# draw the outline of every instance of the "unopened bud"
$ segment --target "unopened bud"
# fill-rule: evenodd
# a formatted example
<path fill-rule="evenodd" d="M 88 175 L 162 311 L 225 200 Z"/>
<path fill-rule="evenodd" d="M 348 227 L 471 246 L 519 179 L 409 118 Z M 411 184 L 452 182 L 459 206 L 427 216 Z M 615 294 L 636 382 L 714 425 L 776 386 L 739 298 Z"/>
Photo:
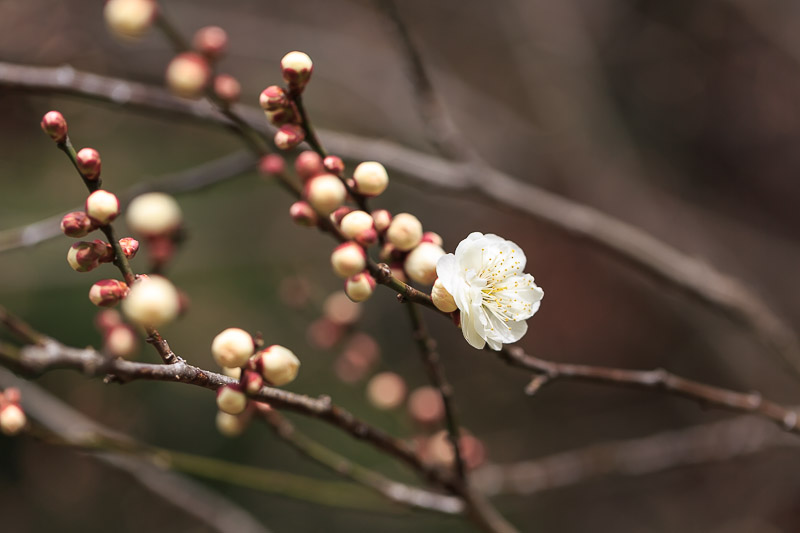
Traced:
<path fill-rule="evenodd" d="M 375 230 L 374 223 L 372 216 L 364 211 L 357 210 L 351 212 L 342 218 L 340 225 L 343 234 L 352 239 L 365 246 L 369 246 L 373 244 L 377 241 L 377 231 Z"/>
<path fill-rule="evenodd" d="M 293 148 L 300 144 L 305 138 L 305 132 L 300 126 L 293 124 L 285 124 L 275 133 L 274 142 L 277 147 L 282 150 L 288 150 Z"/>
<path fill-rule="evenodd" d="M 284 174 L 286 166 L 284 158 L 282 156 L 275 154 L 270 154 L 260 158 L 258 168 L 260 175 L 267 177 L 278 177 Z"/>
<path fill-rule="evenodd" d="M 201 55 L 191 52 L 185 52 L 178 55 L 172 59 L 167 68 L 166 75 L 166 82 L 171 92 L 182 97 L 195 99 L 200 97 L 209 82 L 211 71 L 207 62 Z"/>
<path fill-rule="evenodd" d="M 394 263 L 390 264 L 390 270 L 392 277 L 407 284 L 408 280 L 406 274 L 403 268 L 403 264 L 399 262 Z"/>
<path fill-rule="evenodd" d="M 304 52 L 294 51 L 287 54 L 282 58 L 281 63 L 282 75 L 284 80 L 293 92 L 301 92 L 310 79 L 313 69 L 313 64 L 310 57 Z"/>
<path fill-rule="evenodd" d="M 318 216 L 312 207 L 306 201 L 299 201 L 294 203 L 290 207 L 290 215 L 295 223 L 302 226 L 311 227 L 316 226 L 318 220 Z"/>
<path fill-rule="evenodd" d="M 423 232 L 421 243 L 431 243 L 436 245 L 443 248 L 443 241 L 442 237 L 438 234 L 434 232 L 430 231 Z"/>
<path fill-rule="evenodd" d="M 110 244 L 96 238 L 93 242 L 98 259 L 99 263 L 109 263 L 113 262 L 115 255 L 114 249 Z"/>
<path fill-rule="evenodd" d="M 227 74 L 220 74 L 215 77 L 213 85 L 214 92 L 220 100 L 228 104 L 232 104 L 239 101 L 241 94 L 241 85 L 235 77 Z"/>
<path fill-rule="evenodd" d="M 323 164 L 326 170 L 331 173 L 338 176 L 344 172 L 345 168 L 344 163 L 340 157 L 336 156 L 330 155 L 323 160 Z"/>
<path fill-rule="evenodd" d="M 238 386 L 230 385 L 226 385 L 218 389 L 216 399 L 217 405 L 220 411 L 233 415 L 237 415 L 243 412 L 247 405 L 247 396 L 240 390 Z"/>
<path fill-rule="evenodd" d="M 120 313 L 116 310 L 112 309 L 105 309 L 98 312 L 94 320 L 94 324 L 101 332 L 105 334 L 112 328 L 123 323 Z"/>
<path fill-rule="evenodd" d="M 212 355 L 217 364 L 222 367 L 241 367 L 245 365 L 255 351 L 255 344 L 251 335 L 247 332 L 239 328 L 228 328 L 221 332 L 213 339 L 211 347 Z"/>
<path fill-rule="evenodd" d="M 0 393 L 0 403 L 4 401 L 7 403 L 12 403 L 19 404 L 21 400 L 21 392 L 18 388 L 14 387 L 9 387 Z"/>
<path fill-rule="evenodd" d="M 62 218 L 61 225 L 62 232 L 67 236 L 75 238 L 79 238 L 85 236 L 90 232 L 95 229 L 91 219 L 82 211 L 68 213 Z"/>
<path fill-rule="evenodd" d="M 101 307 L 112 307 L 119 303 L 128 293 L 129 289 L 126 283 L 112 279 L 106 279 L 94 283 L 90 289 L 89 294 L 89 299 L 95 305 Z"/>
<path fill-rule="evenodd" d="M 133 259 L 135 256 L 139 248 L 139 243 L 137 240 L 130 237 L 125 237 L 118 241 L 123 253 L 127 259 Z"/>
<path fill-rule="evenodd" d="M 261 389 L 264 384 L 264 380 L 263 376 L 259 373 L 252 371 L 248 370 L 244 372 L 243 385 L 247 393 L 251 394 L 255 394 Z"/>
<path fill-rule="evenodd" d="M 24 428 L 27 423 L 27 419 L 22 409 L 15 403 L 9 403 L 0 408 L 0 430 L 4 435 L 12 436 L 17 435 Z"/>
<path fill-rule="evenodd" d="M 392 219 L 392 215 L 388 210 L 384 209 L 379 209 L 372 212 L 372 216 L 374 223 L 375 228 L 380 234 L 386 231 L 391 223 Z"/>
<path fill-rule="evenodd" d="M 411 393 L 408 400 L 408 407 L 409 413 L 414 421 L 425 426 L 434 426 L 442 420 L 445 414 L 443 401 L 440 394 L 435 388 L 428 386 L 424 386 L 418 388 Z"/>
<path fill-rule="evenodd" d="M 60 143 L 65 142 L 67 135 L 67 122 L 61 113 L 57 111 L 50 111 L 44 115 L 41 121 L 41 126 L 44 132 L 48 134 L 55 142 Z"/>
<path fill-rule="evenodd" d="M 153 0 L 109 0 L 106 4 L 104 10 L 104 16 L 107 24 L 114 34 L 125 39 L 134 39 L 142 36 L 151 27 L 157 12 L 157 3 Z"/>
<path fill-rule="evenodd" d="M 340 225 L 345 216 L 346 216 L 353 211 L 353 208 L 346 206 L 342 206 L 333 211 L 330 216 L 333 222 L 338 226 Z"/>
<path fill-rule="evenodd" d="M 402 260 L 406 254 L 400 251 L 392 244 L 387 242 L 381 248 L 379 252 L 378 257 L 379 261 L 383 262 L 388 264 L 395 263 Z"/>
<path fill-rule="evenodd" d="M 348 326 L 357 322 L 361 315 L 362 311 L 362 307 L 351 301 L 343 291 L 336 291 L 328 296 L 324 302 L 323 309 L 325 318 L 332 323 L 339 326 Z"/>
<path fill-rule="evenodd" d="M 92 220 L 96 224 L 101 226 L 106 225 L 115 219 L 118 215 L 120 211 L 120 204 L 118 198 L 114 194 L 104 190 L 97 190 L 90 194 L 85 203 L 85 212 Z"/>
<path fill-rule="evenodd" d="M 113 357 L 124 358 L 131 356 L 137 351 L 139 342 L 136 333 L 131 327 L 126 324 L 118 324 L 109 329 L 104 338 L 103 348 L 105 353 Z"/>
<path fill-rule="evenodd" d="M 101 250 L 98 250 L 98 246 L 94 243 L 80 241 L 72 245 L 68 250 L 67 259 L 68 264 L 77 272 L 88 272 L 99 266 L 99 259 Z"/>
<path fill-rule="evenodd" d="M 275 111 L 287 107 L 289 102 L 286 93 L 281 87 L 272 85 L 262 91 L 259 97 L 259 102 L 262 108 L 266 111 Z"/>
<path fill-rule="evenodd" d="M 432 285 L 437 278 L 436 267 L 438 261 L 446 252 L 438 245 L 427 242 L 422 242 L 409 253 L 404 262 L 404 269 L 410 278 L 416 282 L 425 285 Z"/>
<path fill-rule="evenodd" d="M 296 377 L 299 370 L 300 362 L 293 352 L 283 346 L 273 345 L 261 351 L 256 355 L 256 367 L 267 381 L 273 385 L 278 386 L 283 386 L 293 381 Z"/>
<path fill-rule="evenodd" d="M 101 161 L 99 152 L 92 148 L 84 148 L 77 152 L 76 159 L 77 166 L 83 177 L 89 180 L 95 180 L 99 178 L 101 170 Z"/>
<path fill-rule="evenodd" d="M 278 127 L 288 124 L 294 124 L 296 121 L 296 115 L 292 108 L 286 107 L 273 110 L 265 111 L 265 115 L 270 123 L 275 126 Z"/>
<path fill-rule="evenodd" d="M 452 295 L 447 291 L 442 282 L 438 277 L 434 282 L 431 294 L 432 300 L 436 308 L 443 312 L 450 313 L 457 310 L 457 306 Z"/>
<path fill-rule="evenodd" d="M 386 237 L 398 250 L 405 251 L 409 251 L 421 242 L 423 232 L 421 222 L 413 215 L 406 213 L 400 213 L 393 217 L 392 221 L 386 232 Z"/>
<path fill-rule="evenodd" d="M 304 188 L 304 196 L 317 212 L 323 215 L 328 215 L 343 204 L 346 198 L 347 192 L 341 180 L 332 174 L 323 174 L 313 178 L 307 182 Z"/>
<path fill-rule="evenodd" d="M 176 317 L 180 309 L 180 298 L 177 290 L 171 282 L 160 276 L 150 276 L 146 279 L 141 279 L 134 283 L 127 297 L 123 300 L 122 309 L 124 314 L 133 322 L 144 327 L 158 327 L 171 321 Z"/>
<path fill-rule="evenodd" d="M 225 30 L 217 26 L 207 26 L 196 31 L 193 38 L 193 48 L 211 60 L 215 60 L 220 58 L 226 50 L 228 41 L 228 36 Z"/>
<path fill-rule="evenodd" d="M 391 372 L 384 372 L 375 375 L 368 383 L 366 392 L 369 402 L 375 407 L 382 410 L 386 410 L 393 409 L 401 405 L 405 398 L 407 389 L 405 382 L 402 377 L 395 373 Z"/>
<path fill-rule="evenodd" d="M 353 176 L 356 186 L 356 190 L 363 195 L 368 196 L 376 196 L 382 193 L 388 187 L 388 175 L 383 165 L 377 162 L 371 161 L 359 164 L 354 171 Z"/>
<path fill-rule="evenodd" d="M 178 204 L 172 196 L 158 191 L 137 196 L 129 205 L 126 212 L 126 222 L 132 231 L 150 237 L 168 234 L 178 229 L 182 221 L 182 213 Z"/>
<path fill-rule="evenodd" d="M 339 245 L 334 250 L 331 256 L 331 264 L 335 273 L 340 277 L 345 279 L 358 273 L 363 271 L 366 267 L 366 254 L 362 247 L 354 242 L 350 241 Z"/>
<path fill-rule="evenodd" d="M 364 271 L 348 278 L 345 283 L 345 292 L 352 302 L 362 302 L 370 298 L 375 288 L 376 284 L 375 280 L 368 272 Z"/>
<path fill-rule="evenodd" d="M 295 169 L 301 181 L 306 182 L 311 178 L 321 174 L 325 173 L 325 168 L 323 167 L 322 158 L 314 151 L 307 150 L 300 153 L 295 161 Z"/>
<path fill-rule="evenodd" d="M 232 415 L 222 411 L 218 411 L 216 417 L 215 423 L 218 431 L 224 436 L 229 437 L 236 437 L 241 435 L 246 429 L 249 423 L 250 417 L 246 412 L 238 415 Z"/>

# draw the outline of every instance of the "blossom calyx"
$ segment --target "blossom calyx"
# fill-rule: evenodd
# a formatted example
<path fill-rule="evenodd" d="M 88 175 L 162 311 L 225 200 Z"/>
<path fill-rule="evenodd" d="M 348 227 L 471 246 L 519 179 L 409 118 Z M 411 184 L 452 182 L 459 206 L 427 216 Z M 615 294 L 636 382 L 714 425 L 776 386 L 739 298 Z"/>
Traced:
<path fill-rule="evenodd" d="M 238 385 L 225 385 L 218 389 L 216 400 L 217 405 L 220 411 L 232 415 L 237 415 L 243 412 L 247 406 L 247 398 Z"/>
<path fill-rule="evenodd" d="M 95 305 L 101 307 L 112 307 L 118 304 L 128 293 L 129 289 L 126 283 L 118 280 L 110 279 L 95 282 L 90 289 L 89 294 L 90 301 Z"/>
<path fill-rule="evenodd" d="M 87 235 L 87 234 L 95 229 L 95 227 L 93 223 L 86 213 L 82 211 L 77 211 L 65 214 L 61 221 L 61 231 L 67 236 L 75 238 L 79 238 Z"/>
<path fill-rule="evenodd" d="M 279 345 L 272 345 L 258 352 L 255 357 L 255 367 L 268 382 L 276 386 L 283 386 L 293 381 L 296 377 L 299 371 L 300 361 L 291 350 Z"/>
<path fill-rule="evenodd" d="M 310 79 L 313 69 L 313 64 L 310 57 L 303 52 L 297 51 L 292 51 L 285 55 L 281 60 L 281 67 L 283 79 L 287 84 L 291 92 L 300 93 L 304 88 Z"/>
<path fill-rule="evenodd" d="M 339 178 L 331 174 L 324 174 L 313 177 L 305 185 L 303 193 L 305 198 L 314 208 L 320 215 L 328 215 L 343 204 L 346 198 L 347 192 L 345 187 Z"/>
<path fill-rule="evenodd" d="M 353 179 L 355 183 L 355 188 L 360 194 L 371 197 L 381 194 L 388 187 L 388 175 L 384 166 L 378 162 L 372 161 L 367 162 L 363 162 L 357 166 L 353 173 Z"/>
<path fill-rule="evenodd" d="M 56 111 L 50 111 L 44 115 L 40 123 L 43 130 L 46 133 L 57 143 L 63 143 L 66 141 L 68 128 L 66 120 L 60 112 Z"/>
<path fill-rule="evenodd" d="M 212 355 L 219 366 L 228 368 L 241 367 L 245 365 L 255 351 L 256 347 L 252 336 L 247 332 L 239 328 L 229 328 L 224 330 L 213 339 L 211 347 Z"/>
<path fill-rule="evenodd" d="M 342 278 L 348 278 L 363 271 L 366 267 L 367 256 L 363 248 L 357 243 L 351 241 L 339 245 L 334 250 L 331 256 L 331 264 L 336 275 Z"/>
<path fill-rule="evenodd" d="M 120 204 L 118 198 L 112 193 L 101 189 L 93 192 L 87 197 L 85 204 L 85 212 L 96 225 L 101 226 L 106 225 L 115 219 L 120 213 Z"/>
<path fill-rule="evenodd" d="M 349 299 L 354 302 L 362 302 L 370 298 L 373 293 L 376 286 L 376 281 L 366 270 L 348 278 L 345 283 L 345 292 Z"/>
<path fill-rule="evenodd" d="M 96 180 L 99 178 L 101 170 L 101 161 L 99 152 L 92 148 L 84 148 L 76 153 L 76 164 L 81 174 L 88 180 Z"/>
<path fill-rule="evenodd" d="M 170 62 L 166 71 L 166 83 L 171 92 L 176 95 L 186 98 L 196 99 L 200 97 L 210 81 L 211 70 L 206 59 L 202 56 L 193 52 L 184 52 L 174 57 Z"/>
<path fill-rule="evenodd" d="M 399 251 L 409 251 L 418 245 L 421 241 L 423 233 L 422 225 L 418 218 L 408 213 L 401 213 L 394 216 L 389 226 L 386 231 L 386 237 L 390 243 L 394 245 Z"/>

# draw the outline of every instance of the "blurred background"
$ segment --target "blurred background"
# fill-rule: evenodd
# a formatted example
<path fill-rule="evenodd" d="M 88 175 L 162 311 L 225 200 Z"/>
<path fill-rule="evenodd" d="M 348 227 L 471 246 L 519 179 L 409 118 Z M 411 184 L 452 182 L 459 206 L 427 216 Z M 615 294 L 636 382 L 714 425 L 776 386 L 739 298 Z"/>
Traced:
<path fill-rule="evenodd" d="M 398 8 L 456 125 L 484 159 L 507 173 L 622 219 L 744 281 L 796 330 L 800 324 L 799 239 L 800 161 L 800 4 L 791 1 L 507 0 L 501 2 L 405 0 Z M 288 389 L 309 395 L 330 394 L 335 402 L 401 438 L 419 434 L 405 406 L 380 411 L 364 397 L 371 374 L 396 371 L 411 391 L 427 382 L 403 311 L 385 289 L 364 304 L 357 324 L 338 329 L 323 321 L 328 296 L 342 287 L 329 268 L 330 239 L 291 224 L 285 191 L 253 172 L 178 199 L 185 214 L 187 239 L 169 268 L 170 278 L 191 297 L 190 314 L 162 331 L 176 352 L 200 367 L 214 368 L 208 346 L 216 333 L 231 326 L 262 332 L 266 341 L 291 347 L 303 361 L 300 376 Z M 452 249 L 471 231 L 497 233 L 520 244 L 546 297 L 521 345 L 534 354 L 560 361 L 648 369 L 660 366 L 681 375 L 740 390 L 757 390 L 782 404 L 800 404 L 799 384 L 777 357 L 735 324 L 658 284 L 623 262 L 538 222 L 473 195 L 448 196 L 393 174 L 389 190 L 372 205 L 415 214 Z M 304 100 L 316 126 L 394 141 L 430 153 L 396 36 L 376 4 L 368 1 L 227 1 L 163 1 L 166 10 L 188 37 L 200 26 L 220 25 L 230 34 L 230 49 L 220 68 L 241 80 L 244 104 L 255 104 L 260 90 L 280 81 L 279 59 L 289 50 L 304 50 L 314 59 L 314 76 Z M 737 532 L 797 531 L 800 520 L 800 454 L 795 441 L 776 438 L 781 444 L 725 461 L 706 460 L 650 473 L 605 476 L 548 490 L 475 473 L 500 510 L 524 531 Z M 72 210 L 83 202 L 86 189 L 38 125 L 49 109 L 59 109 L 68 119 L 73 143 L 101 151 L 105 187 L 116 191 L 241 150 L 240 141 L 221 129 L 106 106 L 79 99 L 0 89 L 0 229 L 9 229 Z M 469 347 L 451 324 L 425 313 L 442 353 L 464 424 L 485 446 L 484 469 L 612 441 L 635 439 L 737 416 L 663 394 L 571 382 L 555 383 L 531 398 L 522 394 L 529 376 Z M 72 531 L 143 530 L 205 531 L 203 524 L 155 498 L 126 476 L 82 454 L 23 438 L 0 438 L 0 512 L 6 532 Z M 36 382 L 86 415 L 150 444 L 330 480 L 339 478 L 302 457 L 258 424 L 234 440 L 216 431 L 214 396 L 198 388 L 152 383 L 110 386 L 67 371 L 49 373 Z M 172 54 L 166 40 L 155 31 L 136 43 L 120 43 L 105 30 L 100 1 L 0 1 L 0 60 L 76 69 L 160 85 Z M 87 288 L 109 271 L 75 274 L 63 260 L 69 243 L 64 237 L 0 255 L 0 303 L 67 345 L 100 345 Z M 429 514 L 358 513 L 211 482 L 274 531 L 464 531 L 464 522 Z M 313 420 L 291 417 L 305 432 L 359 462 L 410 483 L 415 477 L 395 462 Z M 338 362 L 357 331 L 379 341 L 379 358 L 366 374 L 347 377 Z M 156 361 L 151 350 L 141 349 L 139 360 Z"/>

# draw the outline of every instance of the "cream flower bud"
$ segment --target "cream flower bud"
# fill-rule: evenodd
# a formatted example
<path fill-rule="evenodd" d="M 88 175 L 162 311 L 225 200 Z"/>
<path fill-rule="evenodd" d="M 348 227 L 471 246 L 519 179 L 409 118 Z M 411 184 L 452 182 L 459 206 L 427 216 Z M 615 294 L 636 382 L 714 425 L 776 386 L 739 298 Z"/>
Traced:
<path fill-rule="evenodd" d="M 390 225 L 392 220 L 392 215 L 388 210 L 384 209 L 379 209 L 372 212 L 372 216 L 374 223 L 375 228 L 380 234 L 386 231 Z"/>
<path fill-rule="evenodd" d="M 413 215 L 406 213 L 401 213 L 394 216 L 386 234 L 387 239 L 400 251 L 409 251 L 421 242 L 423 232 L 421 222 Z"/>
<path fill-rule="evenodd" d="M 375 280 L 368 272 L 364 271 L 348 278 L 345 283 L 345 294 L 354 302 L 362 302 L 368 299 L 374 291 L 376 284 Z"/>
<path fill-rule="evenodd" d="M 266 111 L 273 111 L 287 107 L 289 102 L 286 93 L 281 87 L 273 85 L 268 87 L 262 91 L 259 97 L 259 102 L 262 108 Z"/>
<path fill-rule="evenodd" d="M 358 242 L 363 245 L 368 246 L 375 243 L 377 239 L 377 234 L 372 216 L 364 211 L 357 210 L 349 213 L 342 218 L 340 225 L 340 229 L 345 236 Z"/>
<path fill-rule="evenodd" d="M 356 243 L 351 241 L 342 244 L 336 247 L 331 256 L 331 264 L 335 273 L 340 277 L 345 279 L 358 273 L 363 271 L 366 267 L 366 254 L 361 246 Z"/>
<path fill-rule="evenodd" d="M 219 74 L 214 78 L 213 85 L 214 92 L 220 100 L 228 104 L 232 104 L 239 101 L 241 94 L 241 83 L 234 77 L 227 74 Z"/>
<path fill-rule="evenodd" d="M 105 335 L 103 347 L 105 353 L 113 357 L 124 358 L 132 355 L 138 350 L 138 338 L 134 330 L 126 324 L 119 324 L 110 328 Z"/>
<path fill-rule="evenodd" d="M 43 116 L 40 124 L 44 132 L 48 134 L 55 142 L 62 143 L 66 140 L 68 128 L 66 120 L 60 112 L 56 111 L 50 111 Z"/>
<path fill-rule="evenodd" d="M 422 242 L 409 253 L 404 262 L 404 269 L 410 278 L 416 282 L 425 285 L 432 285 L 437 277 L 436 270 L 437 262 L 446 252 L 438 245 L 426 242 Z"/>
<path fill-rule="evenodd" d="M 276 133 L 274 139 L 275 146 L 282 150 L 288 150 L 297 146 L 305 139 L 305 132 L 300 126 L 293 124 L 284 124 Z"/>
<path fill-rule="evenodd" d="M 123 299 L 129 291 L 127 284 L 121 281 L 112 279 L 100 280 L 91 286 L 89 293 L 89 299 L 95 305 L 101 307 L 113 307 Z"/>
<path fill-rule="evenodd" d="M 290 206 L 290 215 L 295 223 L 302 226 L 311 227 L 315 227 L 318 221 L 318 216 L 312 207 L 306 201 L 298 201 Z"/>
<path fill-rule="evenodd" d="M 431 243 L 436 245 L 443 248 L 443 241 L 442 237 L 438 234 L 431 231 L 427 231 L 423 233 L 421 242 L 426 243 Z"/>
<path fill-rule="evenodd" d="M 247 397 L 237 386 L 231 385 L 226 385 L 218 389 L 216 401 L 219 410 L 230 415 L 237 415 L 243 412 L 247 406 Z"/>
<path fill-rule="evenodd" d="M 182 213 L 178 204 L 172 196 L 159 192 L 151 192 L 136 197 L 129 205 L 126 212 L 126 222 L 132 231 L 147 236 L 157 236 L 171 233 L 179 227 L 182 221 Z"/>
<path fill-rule="evenodd" d="M 332 155 L 328 155 L 323 161 L 323 164 L 326 170 L 331 173 L 335 175 L 340 175 L 344 172 L 345 168 L 344 163 L 340 157 Z"/>
<path fill-rule="evenodd" d="M 10 436 L 17 435 L 24 428 L 27 423 L 27 419 L 22 409 L 15 403 L 8 403 L 0 409 L 0 430 L 4 434 Z"/>
<path fill-rule="evenodd" d="M 331 174 L 323 174 L 313 178 L 307 182 L 304 188 L 304 196 L 317 212 L 323 215 L 328 215 L 344 203 L 347 193 L 346 188 L 339 178 Z"/>
<path fill-rule="evenodd" d="M 434 282 L 431 294 L 432 300 L 436 308 L 443 312 L 450 313 L 454 312 L 458 308 L 453 297 L 445 288 L 441 280 L 438 277 Z"/>
<path fill-rule="evenodd" d="M 241 367 L 245 365 L 255 351 L 255 344 L 251 335 L 247 332 L 239 328 L 228 328 L 221 332 L 213 339 L 211 347 L 212 355 L 217 364 L 222 367 Z"/>
<path fill-rule="evenodd" d="M 120 204 L 118 198 L 114 194 L 104 190 L 97 190 L 90 194 L 85 203 L 85 211 L 95 224 L 100 225 L 106 225 L 115 219 L 118 215 L 120 211 Z"/>
<path fill-rule="evenodd" d="M 353 176 L 356 186 L 356 190 L 360 193 L 366 196 L 376 196 L 382 193 L 388 187 L 388 175 L 383 165 L 377 162 L 371 161 L 359 164 L 354 171 Z"/>
<path fill-rule="evenodd" d="M 127 297 L 123 300 L 122 307 L 123 312 L 129 320 L 143 327 L 158 327 L 171 321 L 177 316 L 180 309 L 180 298 L 177 290 L 171 282 L 160 276 L 150 276 L 146 279 L 141 279 L 134 283 Z"/>
<path fill-rule="evenodd" d="M 299 93 L 308 82 L 311 76 L 313 69 L 313 64 L 310 57 L 305 53 L 297 51 L 292 51 L 284 56 L 281 61 L 281 68 L 284 81 L 288 84 L 290 89 Z"/>
<path fill-rule="evenodd" d="M 368 383 L 366 392 L 369 402 L 375 407 L 382 410 L 386 410 L 393 409 L 401 405 L 405 398 L 407 390 L 406 384 L 402 377 L 395 373 L 391 372 L 384 372 L 375 375 Z"/>
<path fill-rule="evenodd" d="M 61 224 L 61 231 L 67 236 L 75 238 L 79 238 L 85 236 L 95 228 L 90 218 L 82 211 L 67 213 L 62 219 Z"/>
<path fill-rule="evenodd" d="M 285 172 L 286 164 L 284 159 L 282 156 L 275 154 L 270 154 L 262 157 L 259 161 L 258 169 L 260 174 L 265 177 L 276 177 L 281 175 Z"/>
<path fill-rule="evenodd" d="M 134 39 L 142 36 L 151 27 L 157 12 L 157 3 L 153 0 L 109 0 L 106 4 L 104 10 L 104 16 L 107 24 L 114 34 L 125 39 Z"/>
<path fill-rule="evenodd" d="M 307 150 L 300 153 L 295 161 L 295 169 L 299 177 L 304 183 L 313 177 L 325 173 L 325 169 L 322 162 L 322 158 L 314 151 Z"/>
<path fill-rule="evenodd" d="M 123 253 L 127 259 L 133 259 L 138 251 L 139 247 L 139 243 L 137 240 L 130 237 L 125 237 L 118 241 Z"/>
<path fill-rule="evenodd" d="M 293 352 L 283 346 L 273 345 L 261 351 L 256 355 L 256 367 L 267 381 L 273 385 L 278 386 L 283 386 L 293 381 L 296 377 L 299 370 L 300 362 Z"/>
<path fill-rule="evenodd" d="M 222 411 L 218 411 L 216 417 L 215 423 L 218 431 L 224 436 L 229 437 L 236 437 L 241 435 L 246 429 L 250 418 L 246 414 L 232 415 Z"/>
<path fill-rule="evenodd" d="M 96 180 L 99 178 L 101 170 L 101 161 L 99 152 L 92 148 L 84 148 L 76 153 L 76 164 L 83 177 L 89 180 Z"/>
<path fill-rule="evenodd" d="M 209 82 L 211 74 L 210 68 L 206 60 L 201 55 L 191 52 L 185 52 L 178 55 L 172 59 L 167 68 L 166 75 L 166 83 L 171 92 L 182 97 L 195 99 L 200 97 Z"/>
<path fill-rule="evenodd" d="M 99 266 L 99 259 L 98 246 L 94 243 L 81 241 L 73 244 L 69 249 L 67 256 L 67 261 L 71 268 L 78 272 L 88 272 Z"/>
<path fill-rule="evenodd" d="M 193 46 L 196 50 L 211 60 L 219 59 L 226 50 L 228 42 L 228 36 L 225 30 L 217 26 L 209 26 L 198 29 L 195 33 L 192 40 Z"/>

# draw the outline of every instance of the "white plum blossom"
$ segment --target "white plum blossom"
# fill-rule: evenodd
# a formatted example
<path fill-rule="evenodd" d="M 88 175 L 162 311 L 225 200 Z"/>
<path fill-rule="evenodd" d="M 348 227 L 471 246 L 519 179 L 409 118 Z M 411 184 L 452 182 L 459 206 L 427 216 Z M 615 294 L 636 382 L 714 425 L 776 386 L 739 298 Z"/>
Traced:
<path fill-rule="evenodd" d="M 517 244 L 493 234 L 473 232 L 457 246 L 455 254 L 447 254 L 440 258 L 437 264 L 437 274 L 443 286 L 453 297 L 460 312 L 462 332 L 468 344 L 481 350 L 487 343 L 492 350 L 500 350 L 503 344 L 517 342 L 527 331 L 527 319 L 537 312 L 544 294 L 543 290 L 535 284 L 533 276 L 522 272 L 527 264 L 525 254 Z"/>

